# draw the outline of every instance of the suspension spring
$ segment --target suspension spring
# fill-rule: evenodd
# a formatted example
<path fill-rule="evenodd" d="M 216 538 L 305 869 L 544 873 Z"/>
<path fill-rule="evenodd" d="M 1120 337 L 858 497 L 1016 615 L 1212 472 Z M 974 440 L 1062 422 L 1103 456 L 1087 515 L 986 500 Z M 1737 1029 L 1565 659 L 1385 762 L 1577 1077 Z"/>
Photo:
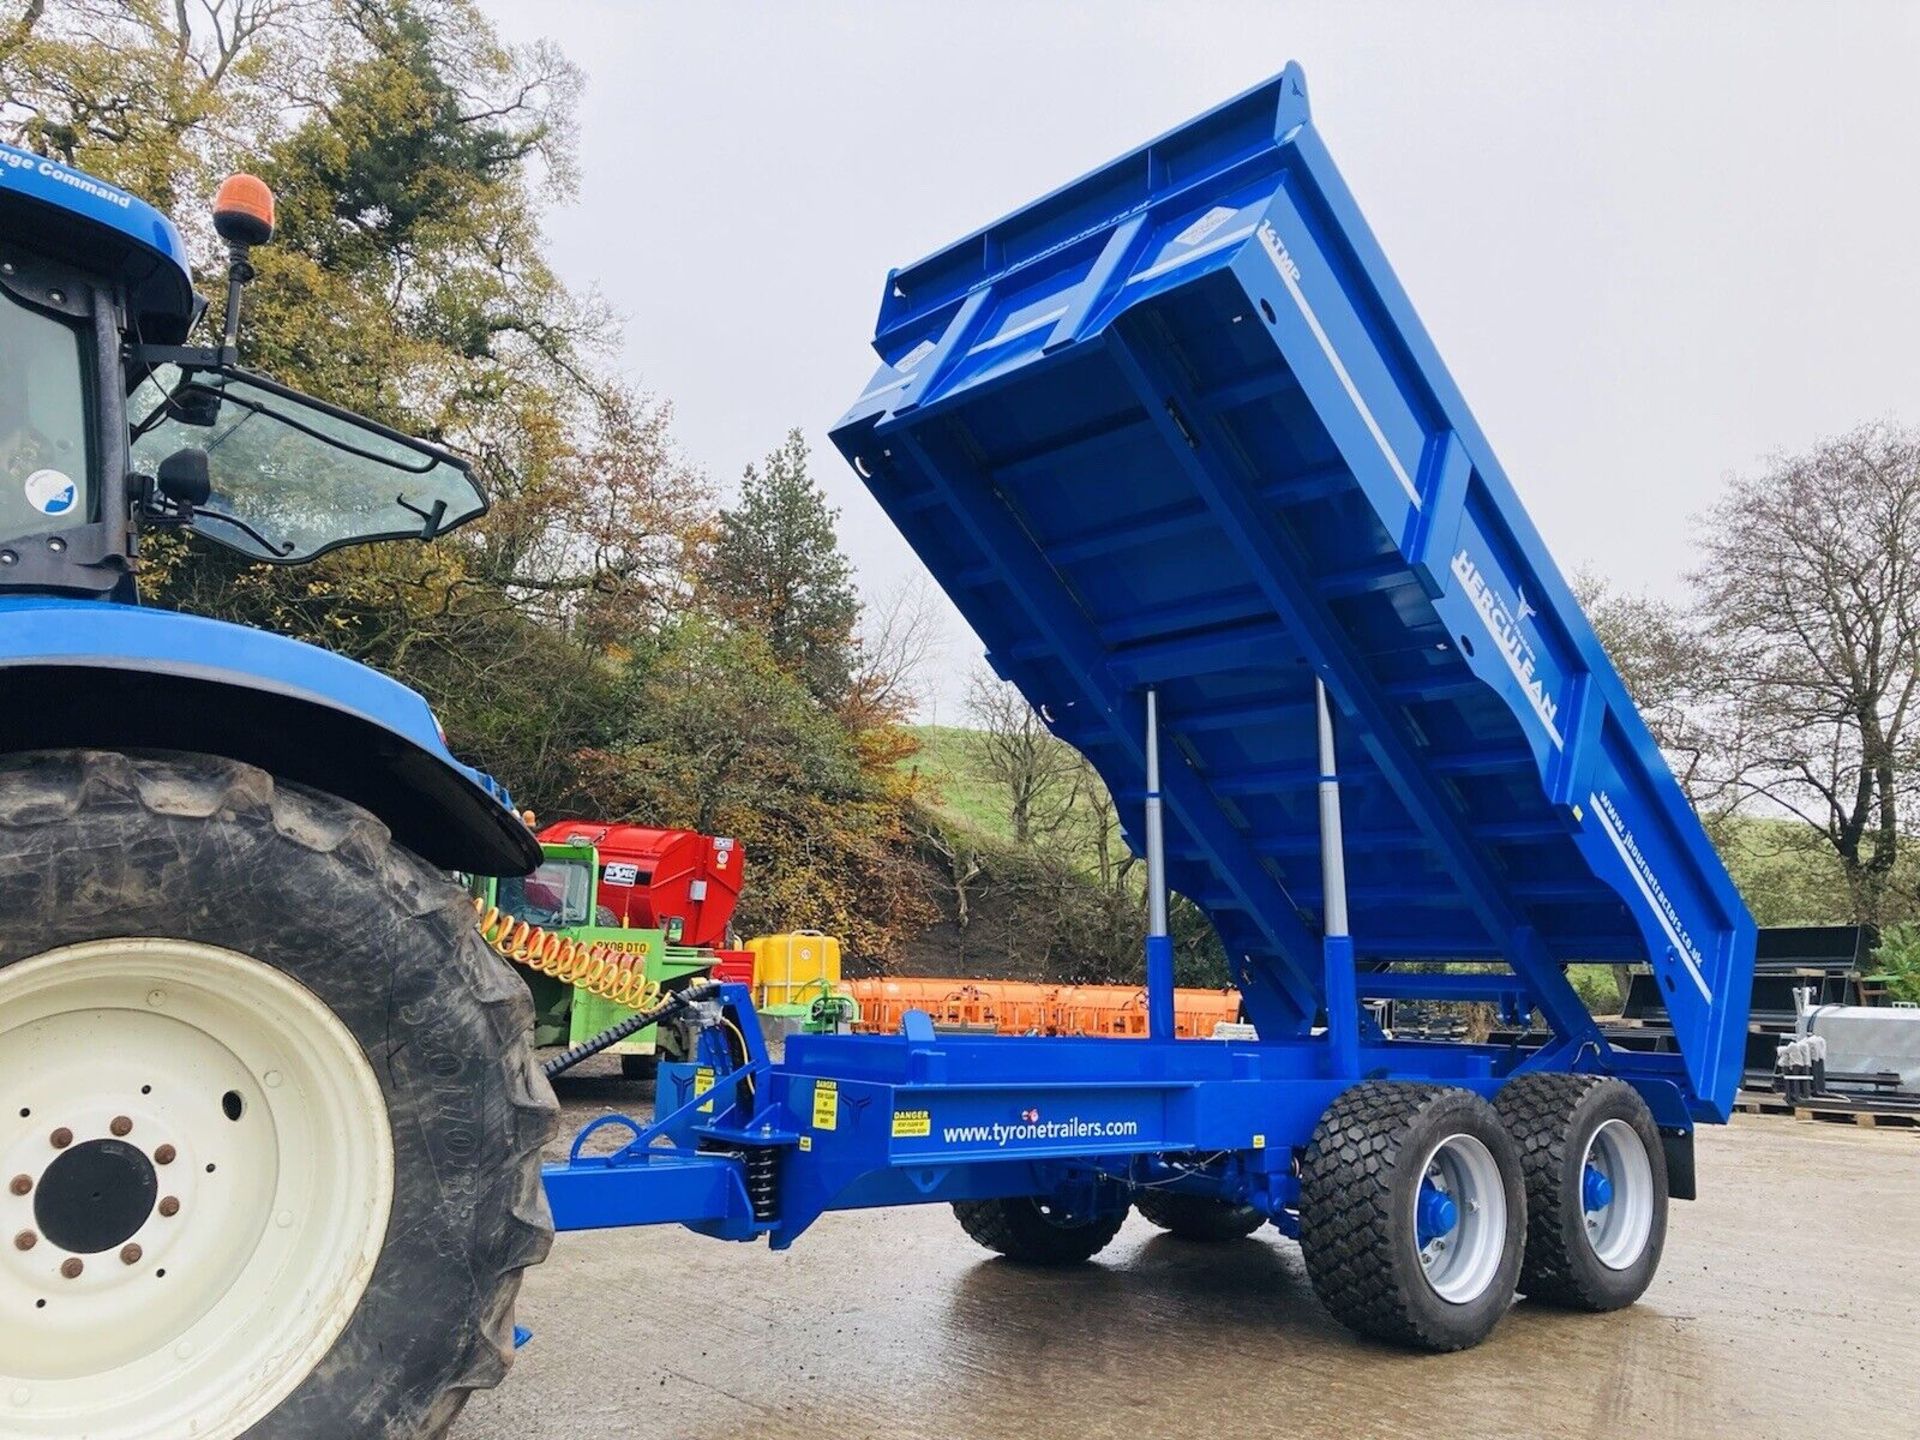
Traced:
<path fill-rule="evenodd" d="M 777 1192 L 779 1157 L 779 1147 L 743 1144 L 702 1135 L 697 1142 L 697 1149 L 705 1153 L 738 1155 L 743 1163 L 743 1178 L 753 1217 L 756 1221 L 771 1222 L 777 1218 Z"/>
<path fill-rule="evenodd" d="M 777 1216 L 777 1190 L 779 1149 L 771 1146 L 743 1146 L 746 1187 L 754 1219 L 763 1222 L 772 1222 Z"/>

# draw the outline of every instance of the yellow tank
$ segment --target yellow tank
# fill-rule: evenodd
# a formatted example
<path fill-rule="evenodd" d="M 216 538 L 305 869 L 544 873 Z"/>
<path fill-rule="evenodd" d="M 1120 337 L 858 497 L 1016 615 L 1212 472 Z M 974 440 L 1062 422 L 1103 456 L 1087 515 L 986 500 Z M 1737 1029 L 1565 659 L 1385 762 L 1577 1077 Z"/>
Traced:
<path fill-rule="evenodd" d="M 754 956 L 753 993 L 757 1006 L 806 1005 L 837 988 L 842 974 L 839 939 L 816 931 L 804 930 L 748 939 L 745 948 Z"/>

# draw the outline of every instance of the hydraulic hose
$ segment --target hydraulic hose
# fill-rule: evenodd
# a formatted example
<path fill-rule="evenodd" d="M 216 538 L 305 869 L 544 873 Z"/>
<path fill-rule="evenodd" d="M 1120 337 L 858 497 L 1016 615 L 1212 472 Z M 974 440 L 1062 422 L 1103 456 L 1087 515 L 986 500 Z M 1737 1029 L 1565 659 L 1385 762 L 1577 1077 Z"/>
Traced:
<path fill-rule="evenodd" d="M 692 985 L 669 996 L 648 1009 L 639 1011 L 544 1063 L 542 1072 L 549 1080 L 644 1028 L 670 1018 L 697 1003 L 718 996 L 721 987 L 718 982 L 707 981 Z"/>
<path fill-rule="evenodd" d="M 644 957 L 606 945 L 586 944 L 555 934 L 509 915 L 483 901 L 476 901 L 480 934 L 490 947 L 512 962 L 627 1008 L 644 1010 L 657 1003 L 662 992 L 658 982 L 647 977 Z"/>

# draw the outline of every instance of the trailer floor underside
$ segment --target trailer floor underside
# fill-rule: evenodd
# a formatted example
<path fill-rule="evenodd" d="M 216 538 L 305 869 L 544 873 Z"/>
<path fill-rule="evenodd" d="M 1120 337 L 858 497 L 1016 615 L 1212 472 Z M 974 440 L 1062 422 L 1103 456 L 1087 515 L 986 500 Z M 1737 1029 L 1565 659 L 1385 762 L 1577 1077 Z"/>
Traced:
<path fill-rule="evenodd" d="M 1427 1359 L 1353 1341 L 1313 1300 L 1297 1247 L 1268 1227 L 1251 1240 L 1212 1248 L 1169 1240 L 1136 1216 L 1097 1263 L 1061 1274 L 1018 1270 L 970 1244 L 945 1206 L 827 1215 L 810 1242 L 781 1255 L 662 1228 L 563 1234 L 547 1264 L 528 1275 L 519 1318 L 536 1333 L 502 1390 L 476 1396 L 452 1440 L 574 1440 L 581 1436 L 813 1439 L 823 1435 L 948 1440 L 1009 1436 L 1132 1437 L 1184 1429 L 1225 1437 L 1272 1435 L 1275 1415 L 1312 1415 L 1312 1430 L 1329 1437 L 1538 1436 L 1549 1440 L 1639 1434 L 1764 1437 L 1820 1433 L 1905 1438 L 1920 1407 L 1920 1176 L 1920 1132 L 1804 1124 L 1789 1118 L 1739 1115 L 1732 1126 L 1699 1131 L 1700 1201 L 1676 1206 L 1664 1264 L 1645 1300 L 1599 1320 L 1519 1304 L 1482 1347 L 1460 1355 Z M 589 1078 L 562 1085 L 566 1136 L 606 1108 L 636 1105 L 635 1088 Z"/>

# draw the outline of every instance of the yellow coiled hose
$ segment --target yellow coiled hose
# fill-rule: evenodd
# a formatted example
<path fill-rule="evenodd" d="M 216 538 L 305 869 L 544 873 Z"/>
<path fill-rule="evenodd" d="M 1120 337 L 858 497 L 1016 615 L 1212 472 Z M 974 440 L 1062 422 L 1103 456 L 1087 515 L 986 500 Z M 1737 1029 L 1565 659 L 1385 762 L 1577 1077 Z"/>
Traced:
<path fill-rule="evenodd" d="M 661 985 L 646 975 L 645 958 L 610 946 L 579 943 L 508 915 L 482 900 L 475 900 L 479 931 L 485 942 L 499 954 L 514 963 L 582 989 L 598 997 L 633 1010 L 648 1010 L 661 999 Z"/>

